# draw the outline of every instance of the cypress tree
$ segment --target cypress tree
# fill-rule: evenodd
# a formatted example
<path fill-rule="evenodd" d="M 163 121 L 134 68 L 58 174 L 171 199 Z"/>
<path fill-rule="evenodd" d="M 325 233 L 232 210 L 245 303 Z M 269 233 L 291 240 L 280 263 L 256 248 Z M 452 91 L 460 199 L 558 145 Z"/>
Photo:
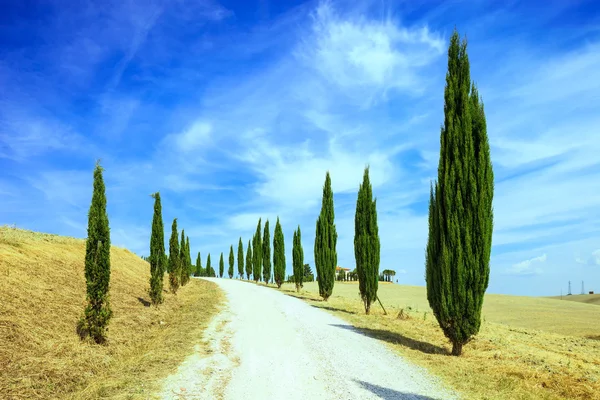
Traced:
<path fill-rule="evenodd" d="M 186 283 L 188 283 L 192 274 L 192 269 L 191 252 L 189 238 L 189 236 L 186 236 L 186 250 L 185 254 L 186 258 L 186 276 L 185 274 Z"/>
<path fill-rule="evenodd" d="M 172 225 L 172 231 L 169 244 L 169 282 L 171 290 L 174 294 L 176 294 L 180 284 L 181 266 L 179 250 L 178 236 L 177 229 L 177 218 L 174 218 Z"/>
<path fill-rule="evenodd" d="M 293 275 L 295 284 L 298 292 L 303 287 L 304 269 L 304 257 L 303 250 L 301 242 L 301 231 L 299 225 L 297 231 L 294 231 L 293 244 L 293 249 L 292 253 L 293 257 Z"/>
<path fill-rule="evenodd" d="M 187 260 L 186 253 L 187 252 L 186 245 L 184 230 L 182 229 L 181 233 L 180 250 L 179 254 L 180 264 L 180 286 L 184 286 L 187 284 L 186 273 L 187 268 L 186 265 Z"/>
<path fill-rule="evenodd" d="M 263 264 L 263 280 L 267 285 L 271 277 L 271 257 L 269 223 L 268 219 L 264 226 L 264 231 L 262 244 L 263 246 L 262 256 Z"/>
<path fill-rule="evenodd" d="M 255 235 L 253 241 L 253 279 L 257 284 L 261 277 L 262 257 L 262 250 L 261 227 L 261 217 L 259 219 Z"/>
<path fill-rule="evenodd" d="M 441 129 L 438 179 L 430 188 L 429 221 L 429 233 L 426 254 L 426 276 L 428 301 L 444 333 L 453 345 L 452 355 L 461 355 L 463 346 L 479 331 L 482 304 L 489 280 L 489 262 L 492 242 L 493 216 L 492 204 L 494 187 L 493 174 L 483 104 L 475 86 L 471 81 L 466 39 L 461 42 L 457 31 L 451 37 L 448 53 L 448 68 L 444 98 L 444 123 Z"/>
<path fill-rule="evenodd" d="M 245 267 L 247 278 L 248 281 L 249 279 L 250 281 L 253 268 L 253 255 L 252 248 L 250 240 L 249 239 L 248 244 L 246 258 L 246 263 Z"/>
<path fill-rule="evenodd" d="M 103 170 L 98 160 L 93 175 L 93 194 L 88 216 L 88 221 L 85 260 L 86 298 L 87 304 L 84 310 L 84 314 L 77 324 L 77 331 L 82 339 L 89 337 L 97 343 L 105 343 L 107 327 L 112 316 L 109 298 L 110 274 L 110 250 L 111 246 L 108 216 L 106 210 L 107 203 L 103 178 Z"/>
<path fill-rule="evenodd" d="M 285 252 L 284 237 L 282 228 L 278 217 L 277 219 L 276 226 L 274 231 L 273 248 L 273 257 L 274 279 L 279 289 L 283 283 L 285 279 L 285 271 L 286 267 Z"/>
<path fill-rule="evenodd" d="M 202 276 L 202 272 L 201 257 L 200 252 L 198 252 L 196 263 L 196 269 L 195 276 L 199 277 Z"/>
<path fill-rule="evenodd" d="M 370 306 L 377 298 L 379 265 L 380 259 L 380 242 L 378 234 L 378 230 L 376 206 L 376 201 L 372 197 L 372 189 L 369 177 L 369 168 L 367 167 L 364 172 L 363 183 L 360 185 L 358 194 L 355 218 L 355 230 L 354 245 L 356 265 L 356 270 L 359 281 L 359 291 L 364 304 L 366 314 L 370 314 Z M 342 281 L 346 275 L 342 275 Z"/>
<path fill-rule="evenodd" d="M 228 274 L 230 279 L 233 277 L 234 273 L 234 266 L 235 262 L 233 250 L 232 244 L 230 247 L 229 260 L 229 267 Z"/>
<path fill-rule="evenodd" d="M 219 264 L 219 277 L 222 278 L 224 273 L 224 266 L 223 253 L 221 252 Z"/>
<path fill-rule="evenodd" d="M 331 296 L 335 280 L 335 271 L 337 264 L 337 255 L 336 251 L 337 235 L 336 228 L 334 222 L 334 210 L 333 193 L 331 187 L 331 179 L 328 171 L 323 189 L 322 208 L 316 224 L 316 229 L 314 251 L 315 263 L 320 296 L 326 301 Z"/>
<path fill-rule="evenodd" d="M 238 247 L 238 253 L 237 257 L 238 261 L 238 272 L 240 279 L 243 279 L 244 271 L 244 257 L 243 244 L 240 236 Z"/>
<path fill-rule="evenodd" d="M 206 276 L 209 277 L 214 277 L 215 275 L 213 270 L 211 266 L 211 260 L 210 253 L 209 253 L 207 258 L 206 271 Z"/>
<path fill-rule="evenodd" d="M 163 292 L 163 278 L 166 267 L 164 263 L 165 259 L 164 228 L 162 218 L 162 211 L 160 193 L 156 192 L 151 196 L 155 199 L 154 204 L 154 211 L 150 244 L 150 255 L 149 259 L 151 276 L 150 281 L 150 289 L 149 294 L 152 302 L 155 306 L 163 302 L 162 290 Z"/>

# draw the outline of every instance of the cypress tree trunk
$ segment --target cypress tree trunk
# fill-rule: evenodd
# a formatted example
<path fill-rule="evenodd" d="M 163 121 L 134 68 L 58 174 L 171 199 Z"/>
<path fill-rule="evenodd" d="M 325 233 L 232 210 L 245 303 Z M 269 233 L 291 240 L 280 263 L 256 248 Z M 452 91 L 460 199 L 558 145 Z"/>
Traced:
<path fill-rule="evenodd" d="M 198 253 L 196 263 L 196 271 L 195 276 L 199 277 L 202 276 L 202 271 L 201 256 L 199 251 Z"/>
<path fill-rule="evenodd" d="M 177 228 L 177 218 L 174 218 L 172 225 L 172 231 L 169 244 L 169 282 L 171 291 L 176 294 L 180 284 L 180 265 L 179 248 Z"/>
<path fill-rule="evenodd" d="M 262 249 L 261 226 L 261 219 L 259 219 L 256 232 L 254 236 L 253 247 L 253 277 L 256 284 L 261 279 L 262 259 Z"/>
<path fill-rule="evenodd" d="M 369 177 L 369 168 L 367 167 L 364 172 L 363 182 L 360 186 L 358 195 L 355 218 L 355 232 L 354 243 L 356 266 L 356 270 L 359 282 L 359 291 L 365 307 L 366 314 L 370 314 L 370 306 L 377 298 L 379 268 L 380 256 L 380 243 L 378 235 L 378 230 L 376 206 L 376 201 L 372 197 L 372 189 Z"/>
<path fill-rule="evenodd" d="M 253 255 L 252 248 L 250 240 L 249 239 L 248 244 L 246 258 L 246 264 L 245 268 L 247 277 L 247 280 L 251 280 L 253 261 Z"/>
<path fill-rule="evenodd" d="M 84 315 L 77 324 L 77 332 L 82 339 L 89 337 L 97 343 L 105 343 L 107 327 L 112 316 L 109 299 L 110 273 L 110 247 L 111 249 L 109 222 L 106 207 L 107 202 L 105 194 L 105 187 L 103 179 L 102 168 L 98 160 L 96 164 L 93 176 L 93 194 L 88 216 L 88 223 L 85 260 L 86 297 L 87 304 L 84 311 Z"/>
<path fill-rule="evenodd" d="M 222 252 L 220 256 L 219 267 L 219 277 L 222 278 L 224 273 L 224 265 L 223 254 Z"/>
<path fill-rule="evenodd" d="M 334 210 L 333 193 L 331 187 L 331 181 L 329 172 L 327 172 L 325 183 L 323 189 L 322 208 L 316 224 L 316 230 L 314 250 L 315 262 L 320 297 L 321 296 L 325 302 L 331 296 L 335 280 L 335 271 L 337 264 L 337 255 L 336 251 L 337 235 L 336 228 L 334 222 Z"/>
<path fill-rule="evenodd" d="M 297 231 L 294 231 L 292 256 L 293 254 L 293 272 L 294 282 L 296 287 L 297 293 L 303 286 L 303 281 L 305 269 L 304 266 L 304 258 L 303 249 L 301 243 L 301 231 L 299 225 Z"/>
<path fill-rule="evenodd" d="M 229 265 L 228 274 L 230 279 L 233 277 L 234 273 L 234 266 L 235 262 L 232 244 L 230 247 L 229 260 Z"/>
<path fill-rule="evenodd" d="M 152 224 L 152 229 L 150 245 L 150 255 L 149 259 L 151 276 L 150 281 L 150 288 L 149 295 L 153 304 L 156 305 L 163 303 L 163 295 L 162 297 L 164 272 L 166 268 L 164 264 L 165 259 L 164 228 L 162 218 L 162 211 L 160 193 L 156 192 L 151 196 L 155 199 L 154 206 L 154 212 Z"/>
<path fill-rule="evenodd" d="M 283 231 L 280 223 L 279 218 L 277 218 L 276 227 L 275 226 L 273 245 L 274 278 L 276 285 L 280 288 L 284 281 L 285 277 L 286 262 L 285 257 L 285 248 Z"/>
<path fill-rule="evenodd" d="M 264 226 L 264 231 L 262 243 L 263 247 L 262 255 L 263 265 L 263 280 L 267 286 L 271 277 L 271 257 L 270 238 L 269 225 L 269 221 L 267 220 Z"/>
<path fill-rule="evenodd" d="M 452 35 L 448 52 L 448 69 L 444 99 L 445 119 L 441 131 L 438 179 L 430 189 L 429 220 L 429 234 L 426 252 L 426 276 L 428 301 L 444 333 L 453 344 L 452 355 L 462 354 L 462 347 L 479 331 L 482 304 L 489 280 L 489 262 L 492 242 L 493 214 L 492 205 L 494 185 L 492 167 L 483 106 L 475 86 L 471 83 L 466 41 L 461 42 L 456 31 Z"/>
<path fill-rule="evenodd" d="M 238 270 L 239 278 L 242 279 L 244 274 L 244 256 L 243 245 L 241 237 L 239 238 L 238 249 L 238 253 L 237 257 L 238 261 Z"/>

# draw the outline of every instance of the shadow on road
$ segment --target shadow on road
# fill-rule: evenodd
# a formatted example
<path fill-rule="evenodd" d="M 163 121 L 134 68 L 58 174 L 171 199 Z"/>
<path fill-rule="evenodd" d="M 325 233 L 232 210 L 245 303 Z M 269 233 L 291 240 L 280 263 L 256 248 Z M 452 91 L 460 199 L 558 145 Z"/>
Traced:
<path fill-rule="evenodd" d="M 335 312 L 341 312 L 349 314 L 356 314 L 355 312 L 349 311 L 344 309 L 327 306 L 310 305 L 312 307 L 320 309 L 323 309 Z"/>
<path fill-rule="evenodd" d="M 433 398 L 428 396 L 418 395 L 418 394 L 402 392 L 380 386 L 359 380 L 354 380 L 365 389 L 375 394 L 382 399 L 387 400 L 397 400 L 395 399 L 404 400 L 436 400 Z"/>
<path fill-rule="evenodd" d="M 447 349 L 425 342 L 410 338 L 399 333 L 376 329 L 364 328 L 359 328 L 347 325 L 337 324 L 330 324 L 333 326 L 353 331 L 360 334 L 394 344 L 398 344 L 429 354 L 437 354 L 448 355 L 449 353 Z"/>

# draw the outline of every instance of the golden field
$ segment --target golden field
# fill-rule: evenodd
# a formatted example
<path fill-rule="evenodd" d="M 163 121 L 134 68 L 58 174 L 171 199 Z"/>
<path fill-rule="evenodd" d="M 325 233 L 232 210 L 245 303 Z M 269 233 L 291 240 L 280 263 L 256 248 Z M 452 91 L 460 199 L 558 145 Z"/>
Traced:
<path fill-rule="evenodd" d="M 600 312 L 596 305 L 545 298 L 522 297 L 488 294 L 484 302 L 482 327 L 475 339 L 465 346 L 462 357 L 449 356 L 451 346 L 439 328 L 429 308 L 424 287 L 404 286 L 385 283 L 380 283 L 378 294 L 389 315 L 385 315 L 377 302 L 371 307 L 371 315 L 365 315 L 355 282 L 335 282 L 333 294 L 327 302 L 319 300 L 317 282 L 310 282 L 297 294 L 292 284 L 286 284 L 281 288 L 288 294 L 302 298 L 315 307 L 323 308 L 354 325 L 362 333 L 383 341 L 401 355 L 426 368 L 467 399 L 600 399 L 600 339 Z M 402 308 L 409 319 L 396 318 Z"/>
<path fill-rule="evenodd" d="M 43 399 L 152 398 L 159 387 L 162 378 L 175 371 L 177 367 L 201 340 L 203 330 L 218 309 L 223 297 L 214 283 L 194 279 L 175 296 L 165 292 L 165 303 L 159 307 L 148 306 L 149 264 L 128 250 L 111 247 L 111 281 L 110 298 L 113 314 L 108 333 L 108 344 L 104 346 L 81 342 L 74 329 L 85 305 L 84 255 L 85 240 L 38 233 L 0 226 L 0 394 L 3 399 Z"/>

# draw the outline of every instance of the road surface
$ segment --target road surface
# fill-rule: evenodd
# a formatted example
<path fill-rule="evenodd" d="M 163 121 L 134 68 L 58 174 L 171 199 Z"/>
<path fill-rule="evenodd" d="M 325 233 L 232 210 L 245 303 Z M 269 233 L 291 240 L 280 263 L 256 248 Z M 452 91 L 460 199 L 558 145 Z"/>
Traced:
<path fill-rule="evenodd" d="M 347 399 L 405 399 L 409 400 L 454 399 L 456 395 L 442 387 L 439 381 L 422 369 L 411 364 L 391 351 L 381 341 L 362 335 L 342 320 L 301 300 L 286 295 L 274 289 L 236 280 L 211 278 L 225 291 L 228 300 L 222 311 L 213 319 L 204 336 L 209 348 L 208 355 L 198 351 L 186 359 L 175 373 L 165 381 L 162 399 L 240 399 L 244 400 Z"/>

